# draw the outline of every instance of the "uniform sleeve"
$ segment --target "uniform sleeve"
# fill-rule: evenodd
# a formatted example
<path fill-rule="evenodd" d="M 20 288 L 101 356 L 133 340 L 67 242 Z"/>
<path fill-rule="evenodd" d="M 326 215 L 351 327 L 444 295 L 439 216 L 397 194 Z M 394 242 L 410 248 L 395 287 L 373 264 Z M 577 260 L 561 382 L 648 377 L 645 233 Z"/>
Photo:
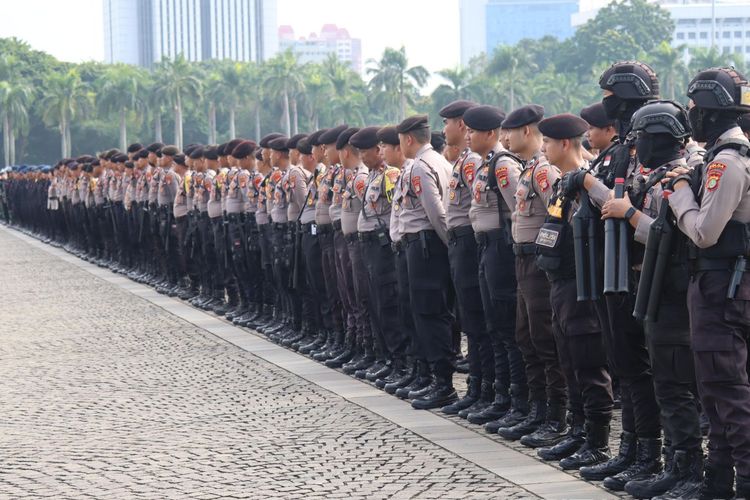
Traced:
<path fill-rule="evenodd" d="M 677 190 L 670 196 L 669 201 L 671 207 L 677 218 L 679 228 L 700 248 L 707 248 L 716 244 L 721 234 L 748 188 L 747 183 L 747 176 L 742 164 L 733 157 L 720 155 L 707 166 L 703 178 L 703 192 L 702 204 L 699 206 L 694 197 L 691 189 L 685 188 Z"/>
<path fill-rule="evenodd" d="M 598 179 L 594 177 L 594 183 L 588 190 L 589 198 L 594 206 L 601 209 L 606 202 L 610 199 L 610 195 L 611 191 Z"/>
<path fill-rule="evenodd" d="M 427 169 L 423 162 L 418 162 L 413 168 L 411 177 L 412 189 L 420 201 L 429 220 L 433 228 L 446 245 L 448 244 L 445 208 L 441 199 L 440 192 L 435 175 Z"/>
<path fill-rule="evenodd" d="M 290 174 L 290 188 L 292 192 L 293 199 L 301 209 L 304 205 L 306 196 L 307 196 L 307 185 L 306 180 L 301 173 L 293 170 Z"/>
<path fill-rule="evenodd" d="M 545 207 L 549 206 L 549 202 L 552 197 L 553 191 L 552 187 L 560 177 L 560 172 L 558 168 L 553 166 L 548 163 L 546 163 L 539 166 L 534 173 L 532 181 L 535 192 L 539 195 L 543 202 Z"/>
<path fill-rule="evenodd" d="M 368 174 L 360 173 L 355 177 L 354 182 L 354 192 L 356 196 L 359 200 L 364 202 L 365 190 L 366 192 Z"/>
<path fill-rule="evenodd" d="M 516 201 L 515 194 L 522 169 L 516 162 L 507 158 L 499 160 L 495 168 L 495 174 L 500 193 L 502 196 L 511 213 L 515 212 L 516 208 Z"/>

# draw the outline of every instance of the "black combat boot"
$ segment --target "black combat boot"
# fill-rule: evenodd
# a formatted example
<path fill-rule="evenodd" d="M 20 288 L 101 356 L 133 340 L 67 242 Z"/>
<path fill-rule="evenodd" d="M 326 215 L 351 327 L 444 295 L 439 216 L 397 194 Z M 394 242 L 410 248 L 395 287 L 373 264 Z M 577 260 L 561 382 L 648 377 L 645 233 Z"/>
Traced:
<path fill-rule="evenodd" d="M 502 427 L 498 429 L 498 434 L 502 437 L 506 439 L 515 441 L 528 434 L 532 433 L 538 429 L 546 419 L 546 415 L 547 405 L 546 401 L 536 400 L 531 402 L 530 411 L 524 420 L 514 426 L 506 427 Z"/>
<path fill-rule="evenodd" d="M 603 486 L 608 489 L 614 491 L 623 491 L 626 484 L 630 481 L 635 481 L 647 479 L 661 472 L 662 468 L 661 455 L 661 450 L 662 444 L 661 439 L 638 438 L 637 443 L 636 459 L 626 470 L 604 479 Z"/>
<path fill-rule="evenodd" d="M 441 412 L 448 415 L 456 415 L 459 411 L 469 407 L 476 402 L 479 398 L 482 381 L 480 377 L 469 375 L 467 378 L 467 390 L 464 396 L 453 403 L 442 408 Z"/>
<path fill-rule="evenodd" d="M 314 360 L 322 362 L 332 358 L 332 353 L 338 350 L 343 343 L 347 333 L 346 331 L 342 330 L 343 331 L 334 332 L 334 335 L 330 336 L 325 344 L 318 350 L 310 353 L 311 356 Z"/>
<path fill-rule="evenodd" d="M 298 348 L 298 352 L 304 355 L 309 354 L 309 353 L 318 349 L 323 345 L 324 345 L 330 333 L 326 330 L 320 330 L 316 338 L 307 344 L 303 344 Z"/>
<path fill-rule="evenodd" d="M 750 476 L 742 476 L 738 475 L 736 479 L 736 498 L 741 499 L 750 500 Z"/>
<path fill-rule="evenodd" d="M 547 408 L 546 418 L 543 424 L 533 433 L 522 436 L 520 442 L 525 446 L 532 448 L 549 447 L 553 446 L 561 441 L 566 437 L 567 423 L 565 418 L 566 414 L 565 408 L 560 405 L 552 405 Z"/>
<path fill-rule="evenodd" d="M 482 425 L 501 418 L 507 414 L 511 406 L 511 399 L 508 393 L 502 389 L 503 385 L 495 383 L 494 397 L 491 403 L 484 408 L 477 412 L 473 411 L 467 415 L 467 421 L 473 424 Z"/>
<path fill-rule="evenodd" d="M 362 335 L 358 335 L 356 331 L 352 331 L 346 335 L 342 345 L 342 349 L 333 354 L 337 355 L 325 361 L 325 365 L 330 368 L 339 368 L 349 361 L 353 358 L 357 342 L 357 339 Z"/>
<path fill-rule="evenodd" d="M 588 421 L 585 425 L 586 440 L 582 447 L 572 455 L 560 461 L 560 465 L 563 470 L 578 470 L 583 467 L 591 466 L 597 464 L 607 461 L 610 457 L 610 452 L 608 444 L 610 427 L 608 423 L 597 423 Z"/>
<path fill-rule="evenodd" d="M 473 404 L 458 411 L 457 414 L 460 418 L 467 419 L 469 414 L 475 413 L 479 413 L 492 404 L 495 398 L 495 394 L 493 386 L 491 382 L 483 380 L 480 387 L 479 397 Z"/>
<path fill-rule="evenodd" d="M 570 456 L 576 452 L 585 442 L 585 431 L 582 417 L 571 417 L 572 422 L 564 439 L 555 445 L 550 447 L 539 448 L 536 453 L 540 458 L 546 461 L 558 461 Z"/>
<path fill-rule="evenodd" d="M 402 356 L 396 355 L 391 363 L 391 372 L 386 376 L 382 378 L 378 378 L 375 382 L 376 387 L 380 389 L 384 389 L 386 385 L 397 381 L 403 378 L 408 373 L 409 369 L 407 362 Z"/>
<path fill-rule="evenodd" d="M 689 498 L 701 500 L 728 499 L 734 498 L 734 470 L 731 466 L 715 467 L 710 464 L 705 464 L 703 479 L 699 489 L 698 494 L 691 497 L 686 497 L 677 487 L 667 493 L 672 496 L 663 495 L 660 499 L 678 499 Z"/>
<path fill-rule="evenodd" d="M 511 406 L 508 412 L 500 419 L 488 422 L 485 426 L 485 430 L 489 433 L 497 433 L 500 428 L 512 427 L 523 421 L 529 413 L 529 404 L 527 398 L 527 388 L 512 383 L 510 387 L 511 401 Z"/>
<path fill-rule="evenodd" d="M 407 361 L 404 375 L 399 379 L 385 385 L 384 390 L 389 394 L 395 394 L 397 390 L 407 386 L 412 383 L 417 376 L 418 372 L 418 363 L 412 359 L 410 363 Z"/>
<path fill-rule="evenodd" d="M 663 451 L 665 463 L 664 470 L 650 478 L 638 481 L 630 481 L 625 486 L 625 491 L 632 496 L 640 499 L 651 498 L 666 494 L 681 485 L 683 481 L 690 482 L 694 495 L 700 489 L 703 467 L 702 450 L 675 450 L 670 447 Z"/>
<path fill-rule="evenodd" d="M 608 477 L 615 475 L 627 469 L 635 460 L 637 448 L 637 439 L 634 433 L 623 431 L 621 434 L 618 455 L 602 463 L 589 467 L 582 467 L 579 472 L 584 479 L 592 481 L 601 481 Z"/>
<path fill-rule="evenodd" d="M 450 362 L 446 361 L 437 363 L 433 366 L 434 378 L 434 382 L 430 391 L 419 397 L 412 400 L 412 406 L 414 409 L 423 410 L 439 408 L 452 403 L 458 399 L 456 392 L 453 386 L 453 375 L 454 369 Z"/>
<path fill-rule="evenodd" d="M 419 391 L 429 386 L 432 381 L 432 377 L 427 362 L 423 360 L 417 360 L 417 372 L 416 376 L 411 383 L 396 390 L 395 395 L 402 399 L 408 399 L 410 394 L 413 392 Z"/>

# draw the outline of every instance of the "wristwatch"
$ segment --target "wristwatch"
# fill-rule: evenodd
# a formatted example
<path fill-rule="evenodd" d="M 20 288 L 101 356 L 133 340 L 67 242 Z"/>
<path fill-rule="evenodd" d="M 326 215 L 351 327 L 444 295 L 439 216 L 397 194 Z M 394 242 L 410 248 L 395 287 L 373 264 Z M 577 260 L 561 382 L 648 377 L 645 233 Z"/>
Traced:
<path fill-rule="evenodd" d="M 624 219 L 628 221 L 634 216 L 637 211 L 634 207 L 631 206 L 626 212 L 624 215 Z"/>

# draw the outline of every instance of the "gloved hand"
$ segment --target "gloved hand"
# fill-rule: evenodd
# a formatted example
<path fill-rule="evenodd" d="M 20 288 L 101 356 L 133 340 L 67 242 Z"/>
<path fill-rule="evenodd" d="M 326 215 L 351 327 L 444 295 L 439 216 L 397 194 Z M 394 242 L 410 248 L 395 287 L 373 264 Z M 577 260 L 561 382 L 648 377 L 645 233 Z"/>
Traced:
<path fill-rule="evenodd" d="M 588 171 L 584 170 L 577 170 L 564 174 L 560 181 L 560 192 L 564 197 L 568 198 L 575 197 L 583 187 L 585 177 Z"/>

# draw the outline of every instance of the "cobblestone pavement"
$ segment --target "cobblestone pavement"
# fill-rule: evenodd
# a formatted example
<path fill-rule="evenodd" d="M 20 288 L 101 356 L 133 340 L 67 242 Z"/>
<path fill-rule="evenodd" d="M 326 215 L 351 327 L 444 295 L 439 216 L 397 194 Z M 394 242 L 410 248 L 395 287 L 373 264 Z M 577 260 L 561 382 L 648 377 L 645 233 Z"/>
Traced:
<path fill-rule="evenodd" d="M 0 230 L 0 325 L 0 498 L 56 497 L 137 498 L 387 498 L 531 498 L 531 493 L 379 416 L 224 341 L 146 301 Z"/>

